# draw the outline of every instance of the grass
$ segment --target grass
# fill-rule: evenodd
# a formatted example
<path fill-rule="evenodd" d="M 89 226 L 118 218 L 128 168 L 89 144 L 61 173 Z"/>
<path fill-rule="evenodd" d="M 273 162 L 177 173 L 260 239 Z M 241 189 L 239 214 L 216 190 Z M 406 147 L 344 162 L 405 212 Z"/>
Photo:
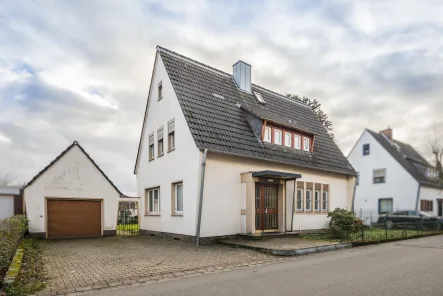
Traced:
<path fill-rule="evenodd" d="M 24 255 L 20 272 L 14 284 L 6 290 L 6 295 L 17 296 L 21 296 L 33 294 L 45 288 L 45 276 L 43 266 L 42 252 L 38 241 L 31 239 L 24 239 L 21 245 L 24 250 Z"/>

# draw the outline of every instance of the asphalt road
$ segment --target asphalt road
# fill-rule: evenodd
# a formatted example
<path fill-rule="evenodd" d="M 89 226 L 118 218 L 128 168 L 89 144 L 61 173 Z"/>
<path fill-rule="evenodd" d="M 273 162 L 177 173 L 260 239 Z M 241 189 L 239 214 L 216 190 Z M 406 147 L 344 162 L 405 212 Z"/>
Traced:
<path fill-rule="evenodd" d="M 391 296 L 402 295 L 439 296 L 443 295 L 443 235 L 425 238 L 417 239 L 318 254 L 298 258 L 293 261 L 263 266 L 259 267 L 174 280 L 142 286 L 120 288 L 115 290 L 98 292 L 93 294 L 110 296 L 127 295 L 176 295 L 184 296 L 215 295 L 292 295 L 314 296 L 329 295 L 351 296 L 364 295 L 387 295 Z"/>

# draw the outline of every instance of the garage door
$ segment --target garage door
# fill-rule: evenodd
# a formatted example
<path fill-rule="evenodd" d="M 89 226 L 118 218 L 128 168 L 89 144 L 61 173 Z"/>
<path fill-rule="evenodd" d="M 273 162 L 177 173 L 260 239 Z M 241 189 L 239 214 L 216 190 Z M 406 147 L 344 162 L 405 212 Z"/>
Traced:
<path fill-rule="evenodd" d="M 47 225 L 49 238 L 63 238 L 86 237 L 101 236 L 101 201 L 93 200 L 47 200 L 47 214 L 48 220 Z"/>
<path fill-rule="evenodd" d="M 0 220 L 3 219 L 7 218 L 14 215 L 14 197 L 12 196 L 0 196 Z"/>

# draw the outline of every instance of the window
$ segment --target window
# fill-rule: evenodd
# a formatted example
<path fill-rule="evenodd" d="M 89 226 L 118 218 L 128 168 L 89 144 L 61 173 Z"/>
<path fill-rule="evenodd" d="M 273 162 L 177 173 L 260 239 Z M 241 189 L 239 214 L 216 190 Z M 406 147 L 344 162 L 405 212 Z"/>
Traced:
<path fill-rule="evenodd" d="M 294 148 L 297 149 L 301 149 L 301 136 L 299 135 L 294 135 Z"/>
<path fill-rule="evenodd" d="M 285 132 L 285 146 L 288 147 L 292 147 L 292 134 L 288 132 Z"/>
<path fill-rule="evenodd" d="M 323 191 L 322 209 L 322 211 L 328 211 L 328 201 L 329 203 L 328 196 L 328 191 Z"/>
<path fill-rule="evenodd" d="M 370 144 L 364 144 L 363 147 L 363 155 L 369 155 L 370 153 Z"/>
<path fill-rule="evenodd" d="M 263 141 L 271 143 L 271 135 L 272 131 L 271 127 L 265 127 L 264 136 L 264 137 Z"/>
<path fill-rule="evenodd" d="M 254 92 L 254 94 L 258 102 L 262 104 L 265 104 L 265 102 L 263 98 L 260 93 L 256 92 Z"/>
<path fill-rule="evenodd" d="M 274 144 L 276 144 L 281 145 L 282 143 L 282 131 L 277 129 L 275 129 L 274 132 Z"/>
<path fill-rule="evenodd" d="M 164 153 L 163 136 L 163 126 L 159 127 L 157 131 L 158 138 L 157 136 L 158 142 L 158 157 L 161 157 Z"/>
<path fill-rule="evenodd" d="M 421 211 L 428 212 L 432 212 L 433 210 L 433 201 L 431 200 L 421 200 L 420 203 L 420 207 Z"/>
<path fill-rule="evenodd" d="M 312 190 L 308 189 L 310 190 L 306 190 L 306 211 L 312 211 Z"/>
<path fill-rule="evenodd" d="M 303 211 L 304 207 L 303 206 L 304 197 L 303 196 L 303 188 L 298 188 L 297 191 L 297 210 L 299 211 Z"/>
<path fill-rule="evenodd" d="M 173 118 L 172 120 L 168 122 L 168 152 L 174 150 L 175 148 L 175 121 Z"/>
<path fill-rule="evenodd" d="M 320 211 L 320 207 L 321 205 L 320 206 L 321 192 L 318 190 L 315 191 L 314 202 L 314 210 L 316 211 Z"/>
<path fill-rule="evenodd" d="M 386 169 L 384 168 L 382 169 L 377 169 L 373 170 L 373 182 L 374 184 L 381 183 L 385 183 L 386 175 Z"/>
<path fill-rule="evenodd" d="M 158 100 L 161 100 L 162 98 L 162 83 L 161 81 L 158 85 Z"/>
<path fill-rule="evenodd" d="M 183 183 L 181 182 L 177 183 L 173 183 L 172 185 L 173 187 L 172 189 L 173 197 L 172 201 L 173 207 L 173 213 L 175 214 L 179 214 L 179 215 L 183 213 Z"/>
<path fill-rule="evenodd" d="M 149 214 L 159 214 L 160 212 L 160 188 L 153 188 L 155 189 L 151 189 L 147 190 L 147 196 L 144 198 L 148 199 L 145 201 L 146 211 Z"/>
<path fill-rule="evenodd" d="M 379 201 L 379 214 L 384 214 L 391 213 L 393 210 L 393 199 L 391 198 L 380 198 Z"/>
<path fill-rule="evenodd" d="M 153 160 L 154 158 L 154 134 L 151 134 L 149 137 L 149 160 Z"/>
<path fill-rule="evenodd" d="M 303 145 L 304 143 L 303 150 L 306 151 L 310 151 L 310 139 L 306 137 L 303 137 L 304 142 Z"/>

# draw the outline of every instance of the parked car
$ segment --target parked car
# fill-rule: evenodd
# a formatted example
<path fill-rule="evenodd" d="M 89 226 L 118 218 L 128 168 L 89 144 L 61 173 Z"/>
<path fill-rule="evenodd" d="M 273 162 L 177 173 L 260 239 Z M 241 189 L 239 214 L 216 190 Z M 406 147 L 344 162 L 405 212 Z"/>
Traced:
<path fill-rule="evenodd" d="M 386 228 L 403 227 L 417 228 L 432 229 L 442 229 L 443 225 L 443 219 L 437 217 L 425 212 L 416 211 L 412 210 L 407 210 L 405 211 L 398 211 L 394 212 L 384 215 L 380 216 L 378 220 L 378 224 L 385 224 Z"/>

